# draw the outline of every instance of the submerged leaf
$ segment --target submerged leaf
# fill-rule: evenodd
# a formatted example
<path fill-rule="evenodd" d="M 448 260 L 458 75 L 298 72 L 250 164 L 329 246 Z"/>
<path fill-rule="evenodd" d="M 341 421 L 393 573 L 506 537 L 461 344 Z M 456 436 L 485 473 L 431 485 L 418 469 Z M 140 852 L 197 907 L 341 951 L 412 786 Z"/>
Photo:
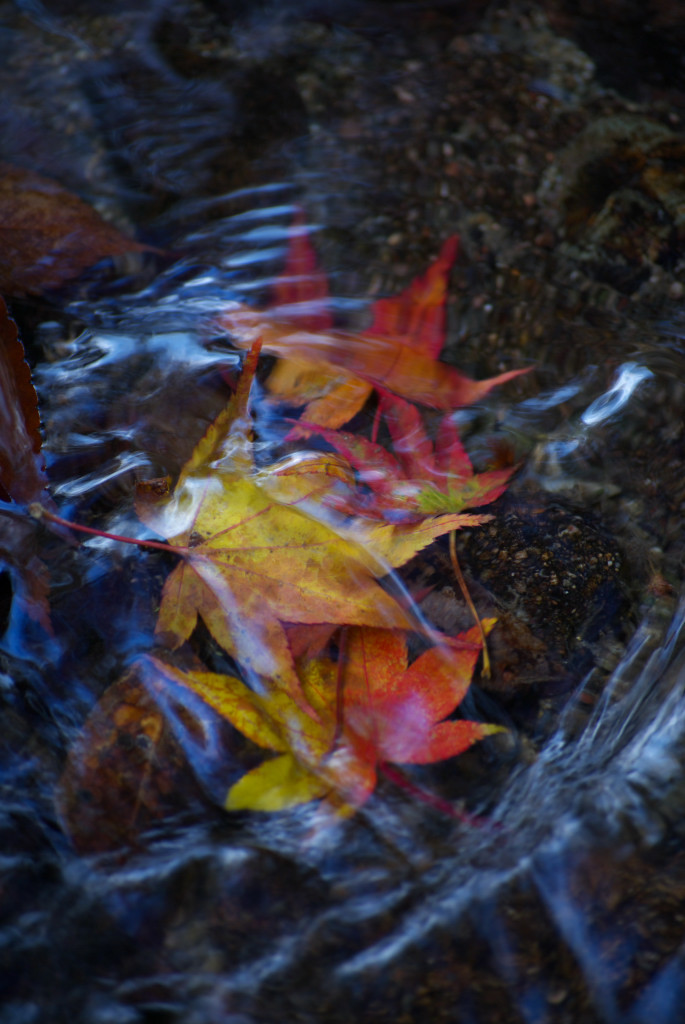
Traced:
<path fill-rule="evenodd" d="M 318 433 L 357 470 L 360 481 L 369 489 L 364 493 L 352 492 L 352 496 L 332 494 L 330 500 L 337 508 L 348 513 L 409 522 L 446 513 L 459 514 L 465 509 L 491 504 L 504 492 L 514 468 L 498 469 L 476 474 L 460 439 L 453 420 L 449 415 L 442 419 L 434 445 L 426 434 L 419 412 L 413 405 L 386 393 L 381 396 L 380 408 L 388 424 L 393 443 L 393 452 L 358 435 L 305 425 L 313 433 Z M 476 525 L 489 517 L 469 516 L 461 525 Z"/>
<path fill-rule="evenodd" d="M 374 303 L 371 328 L 360 334 L 332 329 L 327 318 L 308 319 L 283 307 L 260 311 L 236 302 L 222 312 L 220 323 L 238 346 L 248 347 L 259 337 L 266 351 L 281 357 L 267 384 L 274 395 L 293 404 L 306 404 L 302 419 L 329 428 L 339 428 L 361 410 L 374 388 L 385 389 L 410 400 L 438 409 L 453 409 L 477 401 L 496 386 L 526 371 L 512 371 L 484 381 L 473 381 L 437 359 L 444 342 L 444 309 L 448 274 L 457 252 L 458 236 L 446 240 L 439 256 L 427 271 L 398 296 Z M 301 288 L 306 295 L 306 281 L 312 282 L 313 296 L 320 297 L 320 279 L 314 272 L 315 258 L 310 247 L 302 257 L 301 250 L 307 244 L 299 230 L 291 241 L 291 251 L 300 253 L 299 260 L 309 268 Z M 295 427 L 290 436 L 307 436 L 307 427 Z M 282 300 L 280 279 L 276 289 L 277 300 Z"/>
<path fill-rule="evenodd" d="M 39 294 L 49 289 L 57 288 L 103 258 L 144 250 L 146 247 L 124 236 L 113 226 L 104 221 L 93 208 L 53 180 L 28 169 L 0 162 L 0 292 L 8 295 Z"/>
<path fill-rule="evenodd" d="M 299 663 L 302 690 L 313 710 L 310 716 L 281 691 L 258 694 L 234 677 L 202 672 L 186 673 L 164 666 L 176 681 L 188 686 L 255 743 L 279 754 L 246 773 L 229 791 L 225 805 L 230 809 L 280 810 L 326 796 L 334 806 L 360 807 L 375 789 L 378 769 L 383 763 L 424 764 L 456 756 L 478 740 L 501 730 L 498 726 L 475 722 L 445 720 L 464 698 L 480 649 L 477 628 L 453 640 L 449 647 L 429 649 L 408 667 L 406 639 L 402 631 L 359 627 L 347 630 L 347 643 L 337 663 L 327 658 L 313 658 Z M 338 722 L 337 699 L 343 693 L 342 720 Z M 484 625 L 488 631 L 495 620 L 488 620 Z"/>
<path fill-rule="evenodd" d="M 310 244 L 303 211 L 298 209 L 292 226 L 288 251 L 284 268 L 274 284 L 272 295 L 273 305 L 291 320 L 296 321 L 303 329 L 326 331 L 333 327 L 333 318 L 329 308 L 329 292 L 327 278 L 319 266 L 315 251 Z"/>
<path fill-rule="evenodd" d="M 136 504 L 140 518 L 153 530 L 170 541 L 183 559 L 165 581 L 156 633 L 173 648 L 189 638 L 200 616 L 218 643 L 249 672 L 270 679 L 298 700 L 302 698 L 284 623 L 323 623 L 410 627 L 411 615 L 380 585 L 377 579 L 409 559 L 434 538 L 462 524 L 459 516 L 441 516 L 411 528 L 397 528 L 389 524 L 331 524 L 322 500 L 336 481 L 334 474 L 318 473 L 314 482 L 306 462 L 300 474 L 251 470 L 248 397 L 258 353 L 257 347 L 250 354 L 234 401 L 209 429 L 184 468 L 172 494 L 157 501 L 141 500 Z"/>
<path fill-rule="evenodd" d="M 438 359 L 444 345 L 446 318 L 445 307 L 449 274 L 459 252 L 459 236 L 453 235 L 445 241 L 437 258 L 424 274 L 415 278 L 405 290 L 397 296 L 378 300 L 373 305 L 373 319 L 369 330 L 370 334 L 398 340 L 431 359 Z"/>
<path fill-rule="evenodd" d="M 372 305 L 372 322 L 368 331 L 369 336 L 392 341 L 430 359 L 437 359 L 444 345 L 446 288 L 449 272 L 458 252 L 458 236 L 452 236 L 444 244 L 439 256 L 424 275 L 416 278 L 406 290 L 396 297 L 378 300 Z M 333 428 L 343 425 L 361 410 L 373 391 L 374 383 L 359 377 L 339 380 L 339 373 L 332 377 L 321 370 L 306 370 L 298 361 L 285 358 L 279 361 L 268 382 L 270 392 L 296 404 L 308 403 L 303 413 L 303 420 Z M 306 428 L 296 426 L 291 436 L 306 436 Z M 319 325 L 318 330 L 324 331 L 332 328 L 332 322 Z M 309 263 L 315 261 L 315 255 L 310 248 Z M 298 242 L 297 235 L 290 244 L 294 248 Z M 310 330 L 318 329 L 310 325 L 300 324 Z M 386 386 L 392 387 L 392 380 Z"/>
<path fill-rule="evenodd" d="M 78 850 L 84 853 L 107 851 L 138 842 L 143 833 L 171 813 L 183 810 L 192 802 L 204 805 L 205 799 L 188 766 L 184 752 L 159 705 L 149 691 L 138 669 L 134 668 L 106 690 L 91 712 L 78 739 L 71 748 L 57 791 L 57 807 L 65 829 Z"/>
<path fill-rule="evenodd" d="M 472 673 L 481 648 L 478 628 L 474 627 L 458 639 L 461 643 L 450 648 L 434 647 L 425 652 L 408 668 L 406 638 L 398 631 L 358 629 L 349 631 L 344 696 L 344 717 L 347 729 L 366 740 L 376 762 L 388 761 L 403 764 L 424 764 L 454 756 L 462 752 L 478 739 L 497 730 L 496 726 L 464 721 L 444 721 L 461 702 L 469 687 Z M 494 619 L 483 623 L 486 634 L 492 628 Z"/>

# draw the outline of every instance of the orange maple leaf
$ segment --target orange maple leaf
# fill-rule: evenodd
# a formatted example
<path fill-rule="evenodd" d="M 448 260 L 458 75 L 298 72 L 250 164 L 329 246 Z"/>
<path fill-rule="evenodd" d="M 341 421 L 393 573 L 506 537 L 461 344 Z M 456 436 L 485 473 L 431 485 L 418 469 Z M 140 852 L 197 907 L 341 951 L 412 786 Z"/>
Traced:
<path fill-rule="evenodd" d="M 279 810 L 325 796 L 337 810 L 358 808 L 370 797 L 376 785 L 378 772 L 386 762 L 423 765 L 458 755 L 478 740 L 501 730 L 500 726 L 463 720 L 446 720 L 464 698 L 481 648 L 475 627 L 454 639 L 449 647 L 432 647 L 408 666 L 406 637 L 402 631 L 357 627 L 346 630 L 347 641 L 341 664 L 321 657 L 299 663 L 302 689 L 318 718 L 306 713 L 282 692 L 256 693 L 235 677 L 206 672 L 186 672 L 153 659 L 158 671 L 192 689 L 253 742 L 278 754 L 245 774 L 229 791 L 226 802 L 227 809 Z M 343 695 L 341 722 L 336 709 L 341 691 Z M 489 630 L 495 620 L 487 620 Z"/>
<path fill-rule="evenodd" d="M 496 386 L 526 371 L 511 371 L 483 381 L 474 381 L 437 359 L 444 340 L 445 303 L 448 275 L 458 249 L 457 235 L 446 240 L 436 261 L 399 296 L 374 302 L 371 327 L 361 334 L 334 329 L 326 305 L 327 293 L 313 252 L 298 218 L 284 272 L 275 287 L 276 307 L 261 311 L 237 302 L 225 308 L 218 322 L 238 346 L 246 347 L 259 337 L 265 350 L 282 357 L 268 380 L 269 391 L 292 404 L 307 404 L 302 417 L 308 422 L 331 428 L 340 427 L 359 412 L 375 388 L 384 388 L 413 401 L 440 409 L 452 409 L 475 402 Z M 290 436 L 306 436 L 306 428 L 295 427 Z"/>

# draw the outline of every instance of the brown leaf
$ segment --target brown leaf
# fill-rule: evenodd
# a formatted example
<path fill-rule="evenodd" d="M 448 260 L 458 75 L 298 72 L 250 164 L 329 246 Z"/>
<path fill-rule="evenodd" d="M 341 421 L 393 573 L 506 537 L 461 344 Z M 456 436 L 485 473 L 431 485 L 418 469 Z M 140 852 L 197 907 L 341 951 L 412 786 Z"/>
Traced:
<path fill-rule="evenodd" d="M 57 793 L 57 807 L 67 832 L 79 852 L 100 852 L 136 843 L 143 832 L 167 816 L 203 799 L 200 788 L 189 766 L 181 744 L 138 669 L 134 668 L 109 688 L 92 711 L 79 738 L 70 751 Z"/>
<path fill-rule="evenodd" d="M 9 316 L 4 301 L 0 297 L 0 500 L 22 503 L 41 500 L 44 504 L 50 504 L 45 489 L 47 483 L 40 453 L 41 439 L 37 397 L 15 323 Z M 8 509 L 0 514 L 0 564 L 9 568 L 17 597 L 27 613 L 49 631 L 48 584 L 47 571 L 38 557 L 35 524 Z"/>
<path fill-rule="evenodd" d="M 103 258 L 142 250 L 147 248 L 121 234 L 115 227 L 105 222 L 92 207 L 54 181 L 30 170 L 0 161 L 0 291 L 6 295 L 38 294 L 46 290 L 57 288 Z"/>
<path fill-rule="evenodd" d="M 2 510 L 0 514 L 0 568 L 5 568 L 9 570 L 16 599 L 24 612 L 37 622 L 48 632 L 52 632 L 48 600 L 49 590 L 49 575 L 46 567 L 37 554 L 38 546 L 35 523 L 23 515 L 17 515 Z"/>
<path fill-rule="evenodd" d="M 38 499 L 46 484 L 39 455 L 41 447 L 40 422 L 37 397 L 15 322 L 10 318 L 4 301 L 0 296 L 0 496 L 4 500 L 26 502 Z"/>

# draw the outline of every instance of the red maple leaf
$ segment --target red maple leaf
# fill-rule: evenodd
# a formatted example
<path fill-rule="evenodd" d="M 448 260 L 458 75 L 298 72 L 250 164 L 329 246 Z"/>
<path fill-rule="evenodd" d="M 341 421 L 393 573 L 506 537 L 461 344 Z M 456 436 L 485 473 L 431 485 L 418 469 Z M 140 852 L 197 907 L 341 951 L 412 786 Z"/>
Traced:
<path fill-rule="evenodd" d="M 189 687 L 256 744 L 277 754 L 249 771 L 227 792 L 226 807 L 232 810 L 276 811 L 324 797 L 334 809 L 348 811 L 366 803 L 375 788 L 379 771 L 385 772 L 387 764 L 427 764 L 456 756 L 484 737 L 502 730 L 500 726 L 470 721 L 448 719 L 466 694 L 481 647 L 476 628 L 449 641 L 449 646 L 430 648 L 408 666 L 406 635 L 400 630 L 352 626 L 344 631 L 346 642 L 336 662 L 324 657 L 303 660 L 298 664 L 302 688 L 316 718 L 278 689 L 260 695 L 236 677 L 201 671 L 185 672 L 155 658 L 146 659 L 165 681 Z M 397 779 L 397 773 L 390 768 L 385 774 Z M 484 623 L 487 631 L 494 620 Z"/>
<path fill-rule="evenodd" d="M 447 512 L 456 513 L 490 504 L 504 492 L 514 469 L 507 468 L 475 473 L 451 415 L 442 419 L 434 443 L 429 439 L 416 406 L 386 392 L 381 395 L 380 407 L 391 433 L 394 454 L 373 441 L 346 432 L 329 430 L 305 422 L 305 428 L 320 435 L 356 469 L 360 480 L 368 489 L 364 492 L 355 491 L 348 496 L 335 495 L 336 506 L 349 514 L 359 514 L 396 521 L 415 521 L 425 517 Z M 469 516 L 467 525 L 475 525 L 479 517 Z"/>

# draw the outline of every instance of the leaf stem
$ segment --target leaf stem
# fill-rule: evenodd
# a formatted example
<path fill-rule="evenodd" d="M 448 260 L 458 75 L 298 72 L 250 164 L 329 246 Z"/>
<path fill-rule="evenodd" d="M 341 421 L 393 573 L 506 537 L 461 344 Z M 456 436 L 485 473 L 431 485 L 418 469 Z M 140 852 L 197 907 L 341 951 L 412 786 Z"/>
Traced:
<path fill-rule="evenodd" d="M 482 675 L 488 680 L 491 675 L 491 668 L 485 632 L 481 621 L 469 592 L 457 557 L 456 546 L 456 531 L 452 530 L 449 534 L 449 551 L 453 569 L 466 603 L 472 615 L 479 630 L 482 646 L 482 654 L 483 658 Z"/>
<path fill-rule="evenodd" d="M 478 817 L 459 810 L 450 802 L 425 789 L 414 782 L 400 769 L 386 762 L 380 762 L 377 770 L 390 781 L 409 794 L 437 810 L 465 824 L 473 826 L 482 826 L 489 823 L 487 819 Z"/>
<path fill-rule="evenodd" d="M 379 430 L 380 423 L 381 417 L 381 406 L 379 402 L 376 408 L 372 425 L 371 440 L 372 443 L 376 443 Z"/>
<path fill-rule="evenodd" d="M 86 534 L 129 544 L 182 554 L 184 549 L 161 542 L 152 540 L 146 540 L 114 534 L 70 521 L 46 509 L 39 503 L 32 503 L 29 507 L 30 514 L 37 519 L 45 519 L 56 524 L 78 532 L 86 533 Z"/>
<path fill-rule="evenodd" d="M 331 744 L 330 751 L 334 751 L 341 739 L 344 726 L 344 672 L 346 661 L 347 630 L 344 626 L 340 632 L 340 639 L 338 647 L 338 654 L 336 684 L 336 718 L 335 731 Z"/>

